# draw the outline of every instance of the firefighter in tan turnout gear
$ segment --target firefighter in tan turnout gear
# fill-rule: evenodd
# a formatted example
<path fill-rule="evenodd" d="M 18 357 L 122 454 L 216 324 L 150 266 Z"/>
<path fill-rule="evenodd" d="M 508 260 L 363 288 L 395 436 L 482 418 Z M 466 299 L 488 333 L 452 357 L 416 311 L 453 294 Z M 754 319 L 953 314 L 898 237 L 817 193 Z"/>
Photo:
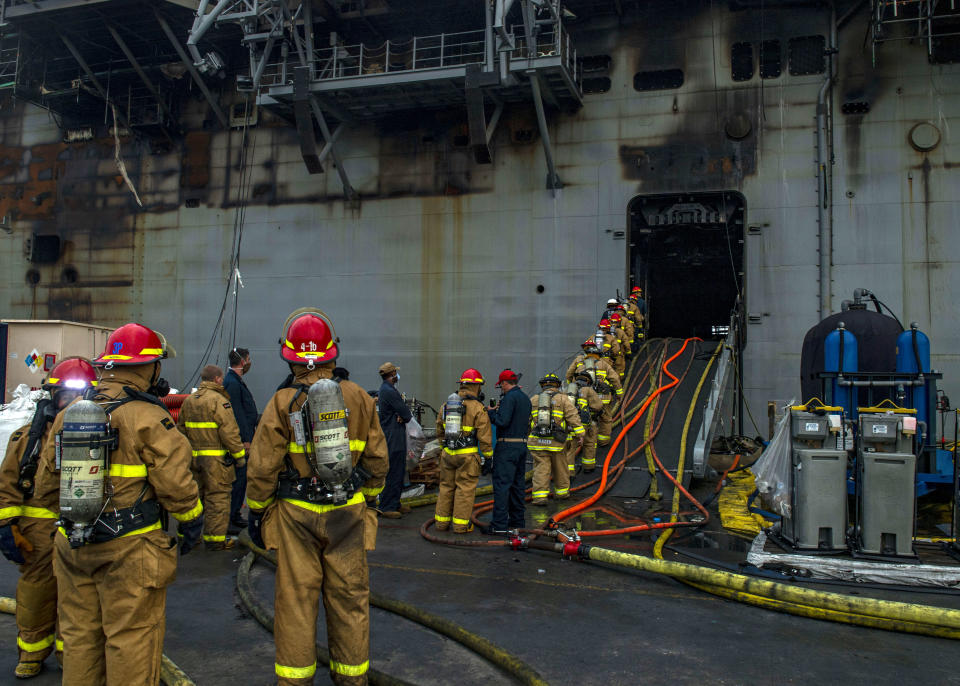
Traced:
<path fill-rule="evenodd" d="M 454 533 L 467 533 L 473 529 L 471 519 L 477 486 L 483 461 L 493 456 L 491 423 L 482 399 L 481 388 L 484 381 L 479 371 L 470 367 L 460 376 L 458 392 L 450 395 L 437 417 L 437 436 L 443 446 L 440 461 L 440 480 L 435 512 L 436 529 L 443 531 L 452 527 Z"/>
<path fill-rule="evenodd" d="M 200 386 L 195 392 L 184 399 L 178 419 L 178 427 L 189 439 L 192 449 L 192 471 L 197 482 L 204 507 L 204 523 L 203 540 L 208 550 L 221 550 L 234 548 L 234 539 L 227 538 L 230 510 L 232 485 L 235 479 L 235 465 L 242 468 L 245 463 L 245 452 L 228 394 L 223 386 L 223 370 L 216 366 L 208 365 L 202 369 Z"/>
<path fill-rule="evenodd" d="M 600 348 L 603 338 L 598 336 L 587 340 L 581 346 L 584 352 L 577 357 L 567 370 L 566 380 L 571 382 L 578 371 L 585 370 L 593 379 L 593 386 L 604 406 L 603 412 L 597 419 L 597 445 L 604 446 L 610 442 L 613 423 L 613 408 L 624 393 L 619 376 L 607 360 L 601 357 Z M 592 471 L 595 461 L 595 450 L 592 464 L 582 460 L 585 472 Z"/>
<path fill-rule="evenodd" d="M 533 459 L 532 505 L 545 505 L 550 492 L 551 475 L 554 485 L 554 492 L 557 499 L 568 499 L 570 483 L 566 443 L 572 438 L 578 449 L 585 431 L 581 423 L 579 412 L 566 393 L 560 391 L 560 378 L 554 374 L 548 374 L 540 379 L 541 393 L 531 397 L 532 406 L 530 428 L 527 445 Z"/>
<path fill-rule="evenodd" d="M 56 649 L 58 661 L 62 661 L 62 640 L 56 633 L 57 605 L 57 588 L 53 570 L 53 539 L 58 508 L 58 491 L 53 491 L 39 496 L 35 494 L 35 475 L 42 448 L 50 434 L 50 427 L 57 413 L 86 390 L 97 385 L 98 374 L 89 361 L 81 358 L 67 358 L 56 364 L 43 384 L 43 389 L 51 393 L 51 398 L 39 400 L 32 422 L 12 432 L 0 471 L 0 548 L 7 558 L 21 566 L 16 592 L 16 610 L 18 661 L 14 674 L 21 679 L 33 677 L 41 672 L 43 660 Z"/>
<path fill-rule="evenodd" d="M 570 383 L 567 389 L 567 394 L 575 404 L 580 415 L 581 423 L 585 430 L 583 438 L 582 450 L 578 450 L 578 443 L 574 441 L 568 441 L 567 450 L 567 459 L 570 478 L 573 479 L 576 472 L 576 455 L 580 453 L 581 465 L 585 473 L 594 470 L 596 465 L 597 427 L 596 421 L 604 411 L 604 405 L 601 399 L 593 387 L 593 377 L 582 369 L 574 373 L 574 381 Z"/>
<path fill-rule="evenodd" d="M 248 527 L 255 544 L 278 550 L 275 590 L 275 669 L 279 684 L 311 684 L 316 671 L 316 623 L 321 596 L 324 604 L 330 654 L 330 676 L 335 684 L 366 684 L 369 665 L 369 581 L 364 539 L 365 526 L 370 526 L 365 513 L 382 489 L 389 464 L 387 448 L 373 400 L 359 385 L 332 377 L 340 345 L 328 316 L 316 308 L 303 308 L 292 313 L 284 325 L 279 356 L 290 365 L 294 377 L 293 386 L 277 391 L 267 405 L 253 439 L 249 456 L 246 497 L 250 512 Z"/>
<path fill-rule="evenodd" d="M 175 578 L 177 559 L 176 542 L 162 528 L 163 509 L 180 522 L 183 554 L 198 542 L 202 528 L 202 507 L 190 469 L 190 445 L 159 400 L 148 392 L 160 381 L 160 362 L 169 352 L 160 334 L 133 322 L 119 328 L 108 337 L 106 350 L 93 364 L 103 368 L 100 383 L 91 399 L 76 400 L 56 417 L 38 469 L 36 498 L 59 491 L 60 519 L 55 537 L 54 568 L 58 589 L 60 629 L 64 642 L 63 686 L 159 684 L 164 636 L 166 588 Z"/>

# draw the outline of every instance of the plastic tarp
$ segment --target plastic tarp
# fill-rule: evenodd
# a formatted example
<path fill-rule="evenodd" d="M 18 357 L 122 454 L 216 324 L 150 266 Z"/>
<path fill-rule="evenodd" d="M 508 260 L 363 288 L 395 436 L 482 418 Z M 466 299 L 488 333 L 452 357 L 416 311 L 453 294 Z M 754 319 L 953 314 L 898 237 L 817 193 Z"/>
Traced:
<path fill-rule="evenodd" d="M 422 428 L 418 421 L 413 417 L 406 424 L 407 464 L 407 469 L 415 469 L 420 462 L 427 440 Z"/>
<path fill-rule="evenodd" d="M 837 556 L 806 555 L 781 552 L 765 552 L 767 536 L 764 531 L 755 538 L 747 557 L 747 562 L 757 567 L 784 567 L 796 576 L 807 576 L 811 578 L 869 583 L 952 588 L 960 588 L 960 566 L 943 566 L 939 565 L 859 560 Z"/>
<path fill-rule="evenodd" d="M 11 402 L 4 405 L 0 409 L 0 462 L 4 458 L 10 435 L 19 428 L 31 422 L 35 411 L 37 402 L 48 394 L 41 390 L 31 391 L 29 386 L 20 383 L 13 392 Z"/>
<path fill-rule="evenodd" d="M 790 413 L 787 409 L 778 422 L 772 439 L 760 457 L 753 466 L 756 486 L 767 509 L 777 514 L 789 517 L 791 513 L 790 493 L 791 485 L 791 467 Z M 791 400 L 787 407 L 793 405 L 795 401 Z"/>

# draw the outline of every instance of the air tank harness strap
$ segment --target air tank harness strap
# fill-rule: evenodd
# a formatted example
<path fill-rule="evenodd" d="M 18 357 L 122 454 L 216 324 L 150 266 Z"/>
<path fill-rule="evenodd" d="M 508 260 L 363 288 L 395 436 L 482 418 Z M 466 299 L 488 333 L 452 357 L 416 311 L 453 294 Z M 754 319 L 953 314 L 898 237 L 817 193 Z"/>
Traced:
<path fill-rule="evenodd" d="M 133 506 L 102 513 L 95 523 L 90 533 L 84 537 L 84 541 L 80 542 L 75 538 L 69 537 L 68 532 L 73 528 L 73 524 L 70 520 L 63 518 L 60 523 L 61 531 L 70 541 L 72 548 L 78 548 L 84 544 L 103 543 L 144 530 L 161 529 L 161 522 L 162 509 L 158 501 L 152 500 L 141 502 L 139 498 Z"/>
<path fill-rule="evenodd" d="M 17 486 L 24 496 L 25 501 L 30 499 L 34 493 L 35 480 L 41 444 L 42 437 L 47 427 L 55 418 L 57 411 L 53 400 L 44 398 L 38 401 L 28 434 L 28 441 L 21 460 Z"/>
<path fill-rule="evenodd" d="M 300 500 L 311 503 L 343 504 L 352 497 L 372 475 L 357 464 L 349 478 L 343 485 L 343 490 L 338 492 L 333 491 L 328 488 L 316 477 L 307 477 L 301 478 L 291 475 L 289 471 L 281 474 L 277 494 L 278 498 Z"/>

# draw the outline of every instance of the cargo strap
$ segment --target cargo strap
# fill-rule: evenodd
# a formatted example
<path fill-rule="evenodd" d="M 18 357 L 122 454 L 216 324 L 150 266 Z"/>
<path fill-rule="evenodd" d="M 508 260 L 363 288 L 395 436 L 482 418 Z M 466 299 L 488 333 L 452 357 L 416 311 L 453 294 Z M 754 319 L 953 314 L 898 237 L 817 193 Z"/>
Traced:
<path fill-rule="evenodd" d="M 321 503 L 339 505 L 345 504 L 356 492 L 361 490 L 362 484 L 371 478 L 370 474 L 358 465 L 353 470 L 349 478 L 342 485 L 342 489 L 334 490 L 328 489 L 318 477 L 296 477 L 287 472 L 280 475 L 277 497 L 281 499 L 288 499 L 299 500 L 315 504 Z"/>
<path fill-rule="evenodd" d="M 74 527 L 74 523 L 65 518 L 60 521 L 61 532 L 68 537 L 72 548 L 78 548 L 85 544 L 104 543 L 143 530 L 159 529 L 162 511 L 159 501 L 153 500 L 138 502 L 128 508 L 118 509 L 101 514 L 93 526 L 84 532 L 83 541 L 71 536 Z"/>

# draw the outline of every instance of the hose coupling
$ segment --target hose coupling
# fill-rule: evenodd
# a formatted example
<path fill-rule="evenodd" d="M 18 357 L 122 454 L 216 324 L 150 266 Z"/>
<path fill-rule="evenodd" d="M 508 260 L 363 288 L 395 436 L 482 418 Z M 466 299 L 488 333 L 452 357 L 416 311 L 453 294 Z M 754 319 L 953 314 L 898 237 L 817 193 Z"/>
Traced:
<path fill-rule="evenodd" d="M 514 550 L 526 550 L 528 547 L 528 539 L 525 537 L 519 535 L 515 535 L 510 541 L 510 547 Z"/>
<path fill-rule="evenodd" d="M 573 540 L 563 543 L 562 552 L 562 557 L 565 559 L 577 560 L 581 559 L 580 549 L 582 545 L 579 540 L 573 541 Z"/>

